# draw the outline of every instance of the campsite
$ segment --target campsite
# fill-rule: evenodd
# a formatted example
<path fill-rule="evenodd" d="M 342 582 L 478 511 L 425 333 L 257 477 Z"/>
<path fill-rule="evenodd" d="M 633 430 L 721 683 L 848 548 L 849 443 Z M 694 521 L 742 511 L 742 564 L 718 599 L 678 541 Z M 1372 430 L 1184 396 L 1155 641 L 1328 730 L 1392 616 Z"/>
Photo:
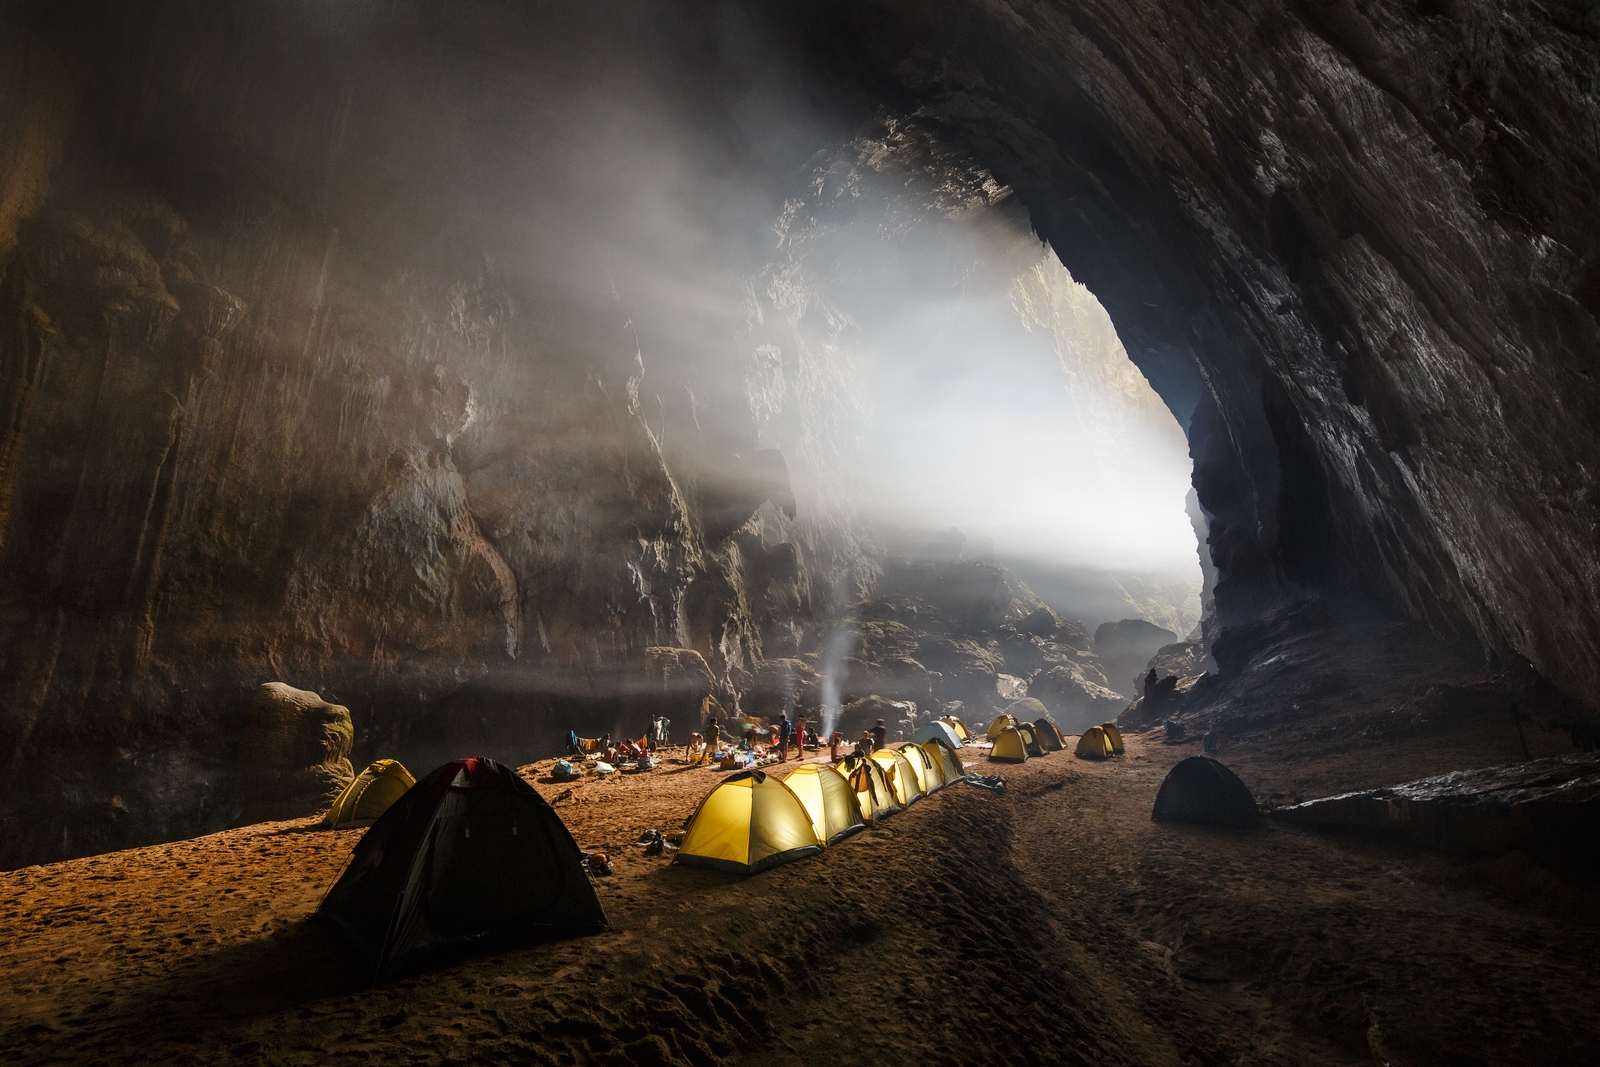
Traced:
<path fill-rule="evenodd" d="M 1469 887 L 1445 858 L 1363 847 L 1271 826 L 1239 832 L 1152 822 L 1151 807 L 1169 770 L 1196 751 L 1147 733 L 1128 735 L 1125 755 L 1108 760 L 1075 759 L 1071 751 L 997 764 L 971 746 L 960 751 L 967 770 L 1005 777 L 1005 793 L 952 785 L 811 856 L 748 877 L 647 856 L 635 844 L 646 829 L 677 830 L 726 773 L 666 763 L 654 773 L 550 781 L 554 760 L 521 767 L 518 775 L 546 798 L 581 848 L 607 853 L 615 873 L 592 881 L 610 928 L 595 935 L 535 943 L 375 985 L 345 944 L 312 916 L 366 830 L 319 830 L 317 818 L 254 825 L 201 838 L 5 873 L 3 1026 L 27 1062 L 117 1063 L 135 1048 L 139 1061 L 233 1062 L 272 1053 L 272 1062 L 801 1063 L 873 1063 L 912 1055 L 931 1063 L 1006 1063 L 1022 1048 L 1037 1062 L 1069 1062 L 1086 1047 L 1095 1063 L 1178 1063 L 1220 1043 L 1250 1062 L 1362 1061 L 1369 1030 L 1452 1049 L 1509 1037 L 1499 1025 L 1545 1035 L 1527 1044 L 1529 1059 L 1571 1037 L 1596 984 L 1577 950 L 1552 952 L 1504 897 Z M 1324 753 L 1314 765 L 1289 761 L 1265 738 L 1228 756 L 1256 795 L 1317 788 L 1316 774 L 1349 777 L 1349 757 Z M 1456 986 L 1430 989 L 1390 961 L 1408 955 L 1452 960 Z M 1462 1028 L 1442 1010 L 1459 998 L 1498 998 L 1501 1007 Z M 1375 1016 L 1367 1006 L 1406 999 L 1419 1010 L 1403 1019 Z M 1333 913 L 1353 932 L 1330 943 L 1316 920 Z M 1396 758 L 1378 752 L 1365 773 L 1382 781 Z M 1503 864 L 1492 875 L 1507 887 L 1530 875 Z M 1314 885 L 1290 877 L 1311 868 L 1322 874 Z M 1303 1017 L 1320 1018 L 1308 1049 Z M 1592 939 L 1593 923 L 1579 920 L 1573 934 Z"/>

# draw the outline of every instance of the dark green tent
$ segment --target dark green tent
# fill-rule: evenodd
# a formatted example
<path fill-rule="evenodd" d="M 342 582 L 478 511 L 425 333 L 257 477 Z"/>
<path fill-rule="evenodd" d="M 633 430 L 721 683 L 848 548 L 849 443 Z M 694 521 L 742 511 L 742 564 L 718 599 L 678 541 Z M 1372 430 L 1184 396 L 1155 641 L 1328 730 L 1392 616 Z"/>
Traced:
<path fill-rule="evenodd" d="M 594 933 L 608 928 L 606 917 L 581 862 L 581 854 L 559 816 L 534 789 L 509 768 L 481 757 L 450 762 L 427 775 L 384 812 L 358 843 L 343 874 L 324 899 L 316 914 L 334 925 L 368 961 L 375 981 L 383 981 L 468 952 L 489 951 L 529 941 Z"/>

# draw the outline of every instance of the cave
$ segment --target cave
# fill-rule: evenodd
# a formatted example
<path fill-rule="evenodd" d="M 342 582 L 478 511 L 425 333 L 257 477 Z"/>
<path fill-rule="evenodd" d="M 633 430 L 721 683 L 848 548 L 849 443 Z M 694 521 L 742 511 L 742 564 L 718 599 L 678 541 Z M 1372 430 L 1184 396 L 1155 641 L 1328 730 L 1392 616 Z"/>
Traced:
<path fill-rule="evenodd" d="M 968 1062 L 1582 1063 L 1600 1040 L 1584 958 L 1600 894 L 1600 489 L 1600 17 L 1589 3 L 1329 0 L 579 3 L 556 0 L 3 0 L 0 15 L 0 853 L 14 968 L 0 1027 L 27 1059 L 176 1055 L 275 1061 L 299 1046 L 335 1055 L 421 1042 L 434 1060 L 716 1063 L 755 1058 Z M 360 836 L 315 821 L 369 761 L 399 759 L 417 775 L 464 756 L 517 766 L 613 875 L 595 878 L 610 932 L 477 956 L 397 985 L 368 987 L 312 915 Z M 639 830 L 674 838 L 716 776 L 688 765 L 562 787 L 551 772 L 572 741 L 723 729 L 803 717 L 848 745 L 880 720 L 899 742 L 943 715 L 973 728 L 959 762 L 1002 792 L 952 785 L 817 857 L 734 882 L 635 850 Z M 1249 831 L 1150 822 L 1166 770 L 1202 752 L 1229 766 L 1266 816 Z M 1005 712 L 1049 715 L 1070 739 L 1115 721 L 1128 751 L 1098 762 L 1064 750 L 1001 766 L 974 747 Z M 1073 516 L 1101 522 L 1079 555 L 1102 557 L 1156 535 L 1173 565 L 1063 563 Z M 898 489 L 955 472 L 969 489 L 885 518 Z"/>

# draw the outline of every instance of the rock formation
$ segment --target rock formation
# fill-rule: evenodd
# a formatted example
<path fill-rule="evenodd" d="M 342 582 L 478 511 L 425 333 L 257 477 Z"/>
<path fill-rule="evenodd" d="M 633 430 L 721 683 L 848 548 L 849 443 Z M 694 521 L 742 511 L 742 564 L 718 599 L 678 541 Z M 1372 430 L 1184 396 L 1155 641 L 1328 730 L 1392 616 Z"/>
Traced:
<path fill-rule="evenodd" d="M 238 773 L 243 804 L 239 824 L 296 818 L 322 811 L 355 776 L 349 757 L 354 733 L 348 708 L 326 702 L 316 693 L 298 689 L 277 681 L 261 684 L 253 700 L 240 744 Z"/>

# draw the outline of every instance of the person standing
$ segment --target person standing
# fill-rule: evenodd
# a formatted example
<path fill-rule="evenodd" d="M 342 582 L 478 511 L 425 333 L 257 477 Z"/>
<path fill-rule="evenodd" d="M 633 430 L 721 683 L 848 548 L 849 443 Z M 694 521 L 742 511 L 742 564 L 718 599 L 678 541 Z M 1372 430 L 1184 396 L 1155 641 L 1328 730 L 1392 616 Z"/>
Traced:
<path fill-rule="evenodd" d="M 778 743 L 780 758 L 780 762 L 786 762 L 788 747 L 794 736 L 794 725 L 785 712 L 781 717 L 778 732 Z"/>
<path fill-rule="evenodd" d="M 799 715 L 796 720 L 795 731 L 795 743 L 798 760 L 804 761 L 805 757 L 806 727 L 806 720 L 804 715 Z"/>
<path fill-rule="evenodd" d="M 708 751 L 713 754 L 717 751 L 720 740 L 720 723 L 714 716 L 709 718 L 705 734 Z"/>
<path fill-rule="evenodd" d="M 871 730 L 873 741 L 873 752 L 886 747 L 887 732 L 885 720 L 880 718 L 876 720 L 875 726 Z"/>

